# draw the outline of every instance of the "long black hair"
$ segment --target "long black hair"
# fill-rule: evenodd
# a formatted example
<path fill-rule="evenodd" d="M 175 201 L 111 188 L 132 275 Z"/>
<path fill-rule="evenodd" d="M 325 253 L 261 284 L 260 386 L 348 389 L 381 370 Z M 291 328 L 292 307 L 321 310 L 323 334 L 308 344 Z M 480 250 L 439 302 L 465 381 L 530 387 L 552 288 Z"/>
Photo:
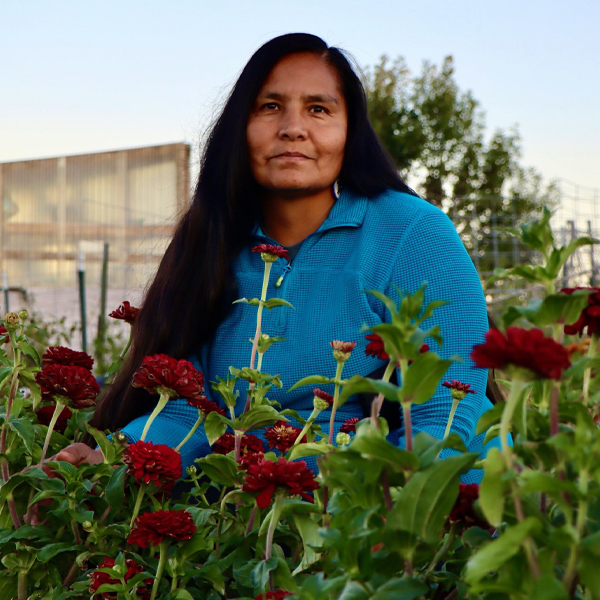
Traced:
<path fill-rule="evenodd" d="M 316 35 L 293 33 L 274 38 L 258 49 L 243 69 L 207 139 L 201 160 L 199 177 L 190 206 L 178 224 L 171 242 L 149 287 L 136 322 L 130 354 L 116 379 L 100 402 L 93 421 L 95 427 L 117 429 L 156 405 L 156 397 L 129 385 L 134 373 L 146 355 L 164 353 L 176 358 L 187 358 L 212 338 L 218 326 L 224 319 L 235 296 L 235 282 L 232 270 L 232 261 L 250 239 L 252 228 L 259 215 L 259 187 L 252 176 L 246 140 L 246 124 L 255 99 L 264 81 L 276 63 L 289 54 L 307 52 L 320 56 L 337 72 L 347 107 L 348 121 L 347 139 L 340 179 L 344 187 L 360 195 L 374 197 L 389 188 L 414 194 L 401 179 L 389 156 L 380 143 L 368 120 L 366 96 L 360 80 L 343 51 L 328 45 Z"/>

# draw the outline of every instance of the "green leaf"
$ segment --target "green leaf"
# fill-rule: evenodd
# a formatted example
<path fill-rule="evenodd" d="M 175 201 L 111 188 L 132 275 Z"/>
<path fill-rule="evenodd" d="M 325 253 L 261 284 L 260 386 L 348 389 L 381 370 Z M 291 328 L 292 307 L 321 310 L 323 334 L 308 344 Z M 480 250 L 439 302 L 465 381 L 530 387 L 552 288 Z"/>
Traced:
<path fill-rule="evenodd" d="M 52 559 L 55 556 L 59 554 L 67 551 L 71 551 L 74 549 L 73 542 L 60 542 L 58 543 L 50 544 L 43 547 L 37 554 L 37 558 L 41 563 L 45 563 Z"/>
<path fill-rule="evenodd" d="M 446 438 L 439 440 L 431 436 L 424 432 L 418 432 L 413 439 L 413 451 L 419 458 L 420 467 L 425 468 L 434 462 L 441 451 L 448 448 L 458 450 L 464 453 L 468 451 L 459 435 L 454 432 L 449 434 Z"/>
<path fill-rule="evenodd" d="M 365 292 L 372 295 L 378 299 L 387 307 L 391 314 L 391 315 L 395 315 L 397 311 L 396 303 L 389 297 L 383 293 L 377 290 L 365 290 Z"/>
<path fill-rule="evenodd" d="M 4 367 L 0 368 L 0 387 L 1 387 L 5 380 L 11 375 L 13 371 L 13 367 L 11 366 L 6 366 L 8 367 Z"/>
<path fill-rule="evenodd" d="M 267 560 L 261 560 L 252 571 L 252 581 L 255 588 L 259 593 L 265 590 L 269 582 L 269 574 L 276 569 L 278 565 L 278 560 L 276 557 L 272 557 Z"/>
<path fill-rule="evenodd" d="M 436 462 L 425 469 L 414 474 L 401 491 L 387 522 L 387 528 L 397 531 L 403 531 L 422 539 L 428 543 L 433 544 L 439 541 L 446 519 L 450 512 L 458 495 L 460 474 L 467 471 L 479 456 L 473 453 L 469 453 L 449 457 L 442 461 Z"/>
<path fill-rule="evenodd" d="M 542 574 L 535 582 L 532 595 L 530 596 L 531 600 L 568 600 L 569 595 L 563 583 L 550 574 Z"/>
<path fill-rule="evenodd" d="M 535 517 L 527 517 L 525 520 L 507 529 L 496 539 L 486 544 L 470 558 L 466 566 L 465 582 L 473 586 L 491 573 L 496 571 L 504 565 L 507 561 L 518 553 L 523 542 L 530 534 L 541 529 L 541 524 Z"/>
<path fill-rule="evenodd" d="M 359 375 L 354 375 L 344 384 L 339 398 L 338 407 L 342 406 L 346 402 L 348 398 L 355 394 L 364 393 L 372 394 L 376 395 L 382 393 L 386 399 L 399 403 L 399 398 L 400 388 L 392 383 L 381 380 L 375 380 L 366 378 Z"/>
<path fill-rule="evenodd" d="M 392 578 L 378 588 L 373 596 L 371 596 L 371 600 L 412 600 L 427 593 L 430 589 L 426 584 L 416 579 L 407 576 L 400 578 Z"/>
<path fill-rule="evenodd" d="M 290 387 L 288 391 L 289 392 L 299 387 L 307 385 L 324 384 L 334 383 L 336 378 L 329 378 L 324 376 L 318 375 L 314 375 L 303 378 Z"/>
<path fill-rule="evenodd" d="M 475 434 L 478 435 L 488 430 L 491 426 L 500 422 L 506 403 L 502 402 L 495 405 L 491 409 L 486 411 L 480 418 L 478 422 L 476 427 Z"/>
<path fill-rule="evenodd" d="M 109 464 L 113 464 L 116 459 L 116 452 L 113 444 L 103 432 L 91 426 L 87 423 L 85 423 L 86 431 L 94 438 L 103 454 L 105 461 Z"/>
<path fill-rule="evenodd" d="M 519 230 L 512 230 L 512 233 L 520 238 L 521 242 L 529 248 L 536 250 L 546 255 L 554 243 L 554 238 L 550 223 L 552 213 L 548 208 L 544 206 L 541 218 L 537 218 L 524 224 L 520 225 Z"/>
<path fill-rule="evenodd" d="M 225 594 L 225 583 L 222 572 L 218 564 L 211 564 L 209 565 L 205 565 L 201 568 L 197 570 L 195 574 L 210 582 L 221 594 Z"/>
<path fill-rule="evenodd" d="M 233 428 L 237 431 L 245 432 L 275 424 L 279 421 L 287 421 L 288 419 L 280 414 L 276 409 L 268 405 L 253 406 L 249 411 L 244 413 L 233 422 Z"/>
<path fill-rule="evenodd" d="M 23 441 L 27 450 L 30 454 L 33 453 L 33 448 L 35 437 L 35 431 L 28 416 L 23 418 L 12 420 L 8 423 L 10 429 L 12 429 Z"/>
<path fill-rule="evenodd" d="M 350 449 L 353 451 L 358 452 L 366 458 L 375 458 L 388 464 L 398 471 L 406 470 L 415 471 L 419 468 L 419 461 L 416 455 L 405 450 L 401 449 L 384 439 L 380 433 L 376 431 L 370 423 L 366 423 L 358 429 L 356 436 L 351 440 Z"/>
<path fill-rule="evenodd" d="M 250 299 L 250 300 L 246 298 L 242 298 L 237 300 L 233 301 L 233 304 L 241 303 L 245 303 L 254 306 L 259 306 L 260 302 L 260 299 L 256 298 Z"/>
<path fill-rule="evenodd" d="M 220 415 L 215 411 L 208 414 L 204 422 L 204 428 L 209 444 L 212 446 L 226 431 L 228 422 L 232 424 L 232 422 Z"/>
<path fill-rule="evenodd" d="M 311 547 L 319 547 L 322 541 L 318 532 L 319 525 L 308 515 L 293 514 L 293 521 L 300 534 L 302 541 L 304 553 L 301 561 L 293 572 L 294 575 L 308 568 L 318 560 L 320 555 Z"/>
<path fill-rule="evenodd" d="M 118 507 L 122 505 L 124 498 L 124 480 L 127 469 L 128 468 L 124 465 L 117 467 L 114 469 L 109 483 L 106 488 L 106 499 L 110 506 L 114 507 Z"/>
<path fill-rule="evenodd" d="M 22 352 L 33 359 L 37 366 L 41 366 L 41 359 L 39 354 L 35 348 L 31 345 L 25 342 L 20 342 L 19 346 Z"/>
<path fill-rule="evenodd" d="M 237 465 L 234 459 L 228 456 L 219 454 L 211 454 L 202 458 L 196 459 L 196 462 L 204 473 L 214 482 L 221 485 L 236 486 L 242 483 L 243 479 L 243 474 L 238 470 Z"/>
<path fill-rule="evenodd" d="M 292 304 L 286 301 L 281 298 L 272 298 L 262 303 L 269 311 L 276 307 L 284 306 L 294 308 Z"/>
<path fill-rule="evenodd" d="M 184 589 L 178 588 L 169 596 L 169 600 L 194 600 L 194 597 L 188 591 Z"/>
<path fill-rule="evenodd" d="M 483 513 L 488 522 L 495 527 L 499 528 L 503 521 L 503 516 L 505 501 L 505 495 L 508 489 L 508 483 L 504 480 L 505 466 L 505 462 L 503 456 L 498 448 L 491 448 L 486 456 L 484 476 L 479 488 L 479 502 Z"/>
<path fill-rule="evenodd" d="M 454 362 L 462 362 L 462 360 L 457 354 L 448 359 L 442 359 L 434 352 L 427 352 L 418 355 L 411 366 L 407 370 L 407 372 L 402 374 L 403 380 L 401 391 L 403 401 L 410 401 L 414 404 L 422 404 L 431 398 L 435 392 L 441 379 L 450 365 Z"/>
<path fill-rule="evenodd" d="M 335 449 L 335 447 L 324 442 L 316 442 L 312 443 L 299 443 L 293 446 L 287 453 L 287 460 L 294 460 L 309 456 L 318 456 L 326 454 Z"/>

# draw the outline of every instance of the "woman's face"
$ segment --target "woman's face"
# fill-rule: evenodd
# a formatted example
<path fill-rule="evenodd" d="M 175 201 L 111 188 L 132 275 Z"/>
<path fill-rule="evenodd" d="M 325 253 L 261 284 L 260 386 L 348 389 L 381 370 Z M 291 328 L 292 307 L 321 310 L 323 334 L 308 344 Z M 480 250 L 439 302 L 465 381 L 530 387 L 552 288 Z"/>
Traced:
<path fill-rule="evenodd" d="M 316 194 L 327 190 L 338 177 L 342 167 L 347 133 L 347 113 L 345 100 L 341 91 L 337 72 L 318 56 L 311 53 L 296 53 L 284 57 L 272 69 L 259 92 L 248 120 L 246 134 L 252 172 L 257 182 L 269 191 L 293 197 Z"/>

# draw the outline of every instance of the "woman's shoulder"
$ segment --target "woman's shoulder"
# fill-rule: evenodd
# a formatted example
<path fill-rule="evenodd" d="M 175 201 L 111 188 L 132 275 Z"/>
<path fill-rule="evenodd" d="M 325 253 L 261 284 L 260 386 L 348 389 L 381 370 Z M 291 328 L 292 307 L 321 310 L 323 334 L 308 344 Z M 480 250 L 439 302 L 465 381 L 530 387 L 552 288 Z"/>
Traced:
<path fill-rule="evenodd" d="M 439 208 L 419 196 L 389 189 L 367 201 L 367 220 L 374 224 L 383 223 L 388 227 L 396 225 L 404 227 L 412 225 L 425 218 L 449 222 L 447 215 Z"/>

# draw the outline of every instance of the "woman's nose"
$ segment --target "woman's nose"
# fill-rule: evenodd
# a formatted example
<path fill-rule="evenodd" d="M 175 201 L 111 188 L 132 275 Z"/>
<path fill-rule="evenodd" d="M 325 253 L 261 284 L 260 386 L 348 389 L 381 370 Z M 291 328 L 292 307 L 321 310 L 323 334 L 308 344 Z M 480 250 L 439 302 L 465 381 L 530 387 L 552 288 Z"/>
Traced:
<path fill-rule="evenodd" d="M 287 109 L 282 116 L 279 132 L 279 137 L 283 139 L 304 139 L 307 135 L 306 126 L 304 120 L 300 111 Z"/>

